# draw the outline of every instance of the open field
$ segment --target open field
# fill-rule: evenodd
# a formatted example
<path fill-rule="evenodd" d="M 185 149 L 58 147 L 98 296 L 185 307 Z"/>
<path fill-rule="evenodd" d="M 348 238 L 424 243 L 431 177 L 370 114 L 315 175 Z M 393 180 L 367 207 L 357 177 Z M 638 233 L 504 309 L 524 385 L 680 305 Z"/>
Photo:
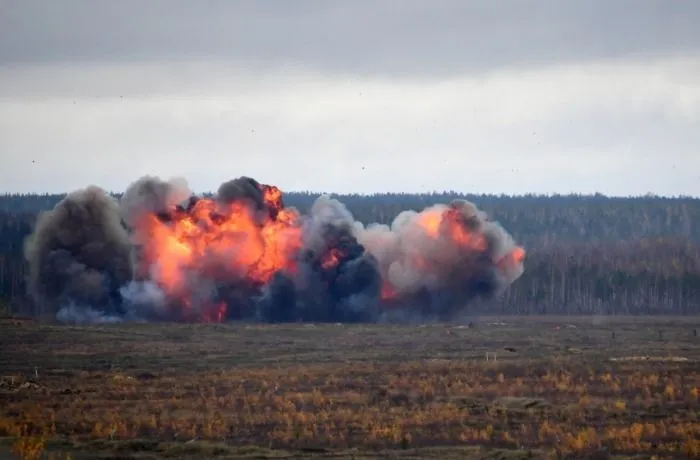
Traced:
<path fill-rule="evenodd" d="M 290 326 L 143 324 L 84 326 L 62 326 L 10 319 L 0 320 L 0 459 L 14 451 L 44 450 L 45 458 L 332 458 L 468 458 L 633 457 L 637 455 L 685 458 L 700 454 L 700 318 L 574 318 L 568 317 L 522 318 L 480 318 L 473 326 L 294 325 Z M 485 361 L 486 352 L 496 352 L 497 360 Z"/>

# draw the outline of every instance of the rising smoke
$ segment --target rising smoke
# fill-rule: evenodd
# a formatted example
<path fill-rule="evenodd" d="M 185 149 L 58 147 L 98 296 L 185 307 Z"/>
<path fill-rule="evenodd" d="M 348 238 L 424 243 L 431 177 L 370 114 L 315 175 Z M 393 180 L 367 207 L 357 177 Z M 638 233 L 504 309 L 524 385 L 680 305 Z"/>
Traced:
<path fill-rule="evenodd" d="M 118 290 L 133 278 L 132 246 L 127 233 L 120 220 L 118 204 L 100 188 L 91 186 L 70 194 L 50 211 L 39 215 L 34 231 L 25 242 L 25 255 L 29 265 L 28 289 L 31 296 L 43 311 L 59 312 L 63 308 L 76 311 L 95 306 L 106 315 L 122 315 L 126 313 Z"/>
<path fill-rule="evenodd" d="M 471 300 L 495 297 L 522 274 L 525 253 L 499 224 L 492 222 L 472 204 L 463 200 L 399 214 L 390 226 L 357 222 L 342 203 L 325 195 L 317 199 L 307 216 L 284 206 L 282 191 L 245 176 L 222 184 L 214 198 L 202 198 L 192 195 L 184 179 L 167 181 L 147 176 L 133 183 L 118 202 L 95 186 L 71 193 L 51 211 L 41 215 L 24 249 L 30 268 L 28 287 L 31 295 L 44 311 L 54 311 L 60 320 L 101 321 L 132 320 L 219 321 L 249 318 L 264 322 L 291 322 L 296 321 L 373 322 L 415 317 L 448 321 L 466 310 Z"/>

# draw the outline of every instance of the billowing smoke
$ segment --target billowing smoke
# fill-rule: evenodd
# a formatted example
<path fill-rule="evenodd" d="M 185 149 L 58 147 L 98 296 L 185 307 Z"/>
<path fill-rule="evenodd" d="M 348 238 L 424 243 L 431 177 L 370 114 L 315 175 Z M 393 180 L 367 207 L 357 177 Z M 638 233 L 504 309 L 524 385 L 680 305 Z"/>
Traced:
<path fill-rule="evenodd" d="M 516 245 L 512 239 L 499 224 L 489 221 L 484 213 L 478 210 L 473 204 L 463 200 L 456 200 L 448 205 L 435 205 L 420 212 L 406 211 L 398 215 L 390 227 L 385 225 L 372 225 L 359 233 L 361 243 L 379 260 L 383 284 L 382 299 L 396 314 L 416 306 L 420 315 L 445 320 L 454 316 L 475 298 L 490 298 L 498 294 L 520 276 L 523 271 L 524 250 Z"/>
<path fill-rule="evenodd" d="M 465 311 L 472 300 L 496 296 L 522 274 L 525 253 L 498 223 L 492 222 L 472 204 L 462 200 L 417 211 L 402 212 L 390 226 L 374 224 L 364 227 L 340 202 L 327 196 L 318 197 L 307 216 L 284 206 L 282 191 L 245 176 L 222 184 L 214 198 L 194 197 L 183 179 L 164 181 L 155 177 L 143 177 L 131 185 L 118 203 L 96 186 L 70 194 L 50 212 L 41 215 L 25 249 L 30 268 L 30 295 L 47 310 L 56 312 L 61 320 L 83 321 L 146 320 L 207 321 L 250 319 L 266 322 L 320 321 L 347 322 L 389 321 L 409 317 L 448 320 Z"/>
<path fill-rule="evenodd" d="M 108 315 L 122 315 L 126 312 L 118 290 L 133 278 L 132 246 L 127 233 L 120 220 L 118 203 L 98 187 L 91 186 L 67 195 L 52 211 L 41 214 L 38 218 L 34 231 L 25 242 L 25 256 L 29 265 L 28 287 L 29 293 L 42 311 L 58 312 L 64 307 L 68 311 L 94 306 Z"/>
<path fill-rule="evenodd" d="M 377 320 L 381 278 L 377 259 L 362 246 L 356 235 L 363 227 L 355 221 L 342 204 L 325 196 L 320 196 L 311 208 L 310 215 L 302 219 L 301 248 L 297 257 L 298 270 L 291 273 L 280 273 L 273 278 L 263 293 L 259 317 L 267 322 L 290 321 L 328 321 L 369 322 Z"/>

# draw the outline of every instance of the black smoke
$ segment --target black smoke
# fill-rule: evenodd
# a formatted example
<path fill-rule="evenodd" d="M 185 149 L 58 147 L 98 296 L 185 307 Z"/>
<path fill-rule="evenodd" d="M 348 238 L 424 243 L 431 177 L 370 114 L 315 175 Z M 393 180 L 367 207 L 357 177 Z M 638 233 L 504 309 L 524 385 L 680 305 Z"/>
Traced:
<path fill-rule="evenodd" d="M 50 211 L 43 213 L 38 217 L 34 231 L 25 242 L 25 255 L 29 268 L 27 284 L 29 293 L 41 310 L 57 314 L 62 308 L 78 311 L 87 308 L 93 308 L 107 315 L 122 315 L 126 313 L 119 289 L 133 278 L 132 247 L 126 230 L 120 220 L 118 203 L 98 187 L 91 186 L 69 194 Z"/>
<path fill-rule="evenodd" d="M 375 322 L 378 316 L 378 300 L 381 288 L 381 279 L 376 258 L 367 252 L 352 233 L 350 228 L 344 225 L 336 226 L 326 223 L 320 227 L 322 244 L 316 248 L 303 250 L 299 257 L 300 269 L 297 275 L 277 274 L 269 285 L 260 300 L 259 319 L 266 322 L 291 322 L 295 321 L 314 322 Z"/>

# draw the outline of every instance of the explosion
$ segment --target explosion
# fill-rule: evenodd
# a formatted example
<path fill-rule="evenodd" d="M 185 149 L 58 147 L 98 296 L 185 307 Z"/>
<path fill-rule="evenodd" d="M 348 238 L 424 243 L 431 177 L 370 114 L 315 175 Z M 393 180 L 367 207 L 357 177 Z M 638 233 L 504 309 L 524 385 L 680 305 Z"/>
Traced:
<path fill-rule="evenodd" d="M 327 196 L 318 197 L 307 216 L 285 206 L 281 190 L 245 176 L 222 184 L 213 198 L 193 196 L 184 180 L 165 181 L 147 176 L 133 183 L 118 202 L 96 186 L 68 194 L 52 211 L 42 214 L 24 249 L 30 267 L 28 291 L 42 309 L 56 312 L 60 319 L 215 321 L 250 319 L 266 322 L 317 321 L 374 322 L 411 316 L 449 320 L 465 310 L 471 300 L 496 296 L 522 274 L 525 255 L 503 228 L 471 204 L 463 200 L 399 214 L 390 226 L 375 224 L 366 226 L 356 220 L 341 202 Z"/>

